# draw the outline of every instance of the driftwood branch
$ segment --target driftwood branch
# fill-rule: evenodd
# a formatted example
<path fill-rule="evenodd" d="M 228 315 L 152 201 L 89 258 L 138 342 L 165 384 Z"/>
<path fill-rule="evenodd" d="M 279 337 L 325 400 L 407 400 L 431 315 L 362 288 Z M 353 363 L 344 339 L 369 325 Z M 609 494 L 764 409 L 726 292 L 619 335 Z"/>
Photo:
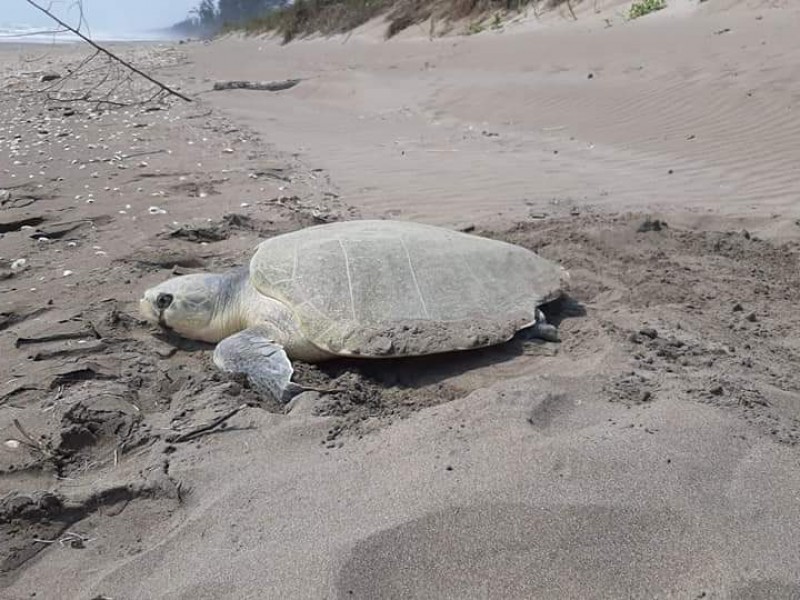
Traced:
<path fill-rule="evenodd" d="M 289 89 L 297 85 L 302 80 L 298 79 L 287 79 L 289 80 L 263 82 L 241 81 L 223 81 L 214 83 L 213 91 L 241 89 L 263 91 L 280 91 Z"/>
<path fill-rule="evenodd" d="M 175 96 L 187 102 L 193 102 L 190 98 L 162 83 L 140 70 L 133 65 L 123 59 L 95 42 L 87 36 L 82 33 L 79 28 L 72 27 L 54 14 L 47 8 L 43 7 L 33 0 L 24 0 L 29 4 L 46 15 L 53 20 L 61 27 L 77 36 L 101 53 L 122 65 L 126 68 L 155 85 L 167 93 Z M 81 25 L 83 22 L 83 15 L 81 12 Z"/>

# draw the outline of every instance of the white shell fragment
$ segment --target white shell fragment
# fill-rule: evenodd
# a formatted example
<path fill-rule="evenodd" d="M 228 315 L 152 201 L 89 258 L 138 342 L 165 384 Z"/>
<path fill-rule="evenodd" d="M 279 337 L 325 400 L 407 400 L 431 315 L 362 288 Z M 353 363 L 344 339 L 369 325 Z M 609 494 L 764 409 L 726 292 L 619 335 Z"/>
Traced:
<path fill-rule="evenodd" d="M 19 271 L 24 270 L 27 266 L 27 259 L 21 258 L 13 261 L 10 267 L 12 271 Z"/>
<path fill-rule="evenodd" d="M 167 213 L 167 211 L 163 209 L 156 206 L 150 206 L 148 210 L 149 214 L 154 215 L 168 214 Z"/>

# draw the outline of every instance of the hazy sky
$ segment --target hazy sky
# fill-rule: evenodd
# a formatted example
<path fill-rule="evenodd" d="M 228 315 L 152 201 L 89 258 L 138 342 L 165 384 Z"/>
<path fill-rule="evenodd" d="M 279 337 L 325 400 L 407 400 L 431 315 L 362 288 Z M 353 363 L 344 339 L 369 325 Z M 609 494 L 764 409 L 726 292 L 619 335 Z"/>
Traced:
<path fill-rule="evenodd" d="M 92 31 L 110 33 L 138 32 L 168 26 L 184 19 L 192 8 L 198 4 L 200 0 L 83 0 L 84 11 Z M 0 24 L 28 24 L 36 26 L 49 24 L 47 17 L 32 7 L 24 0 L 0 0 Z M 41 0 L 40 4 L 46 6 L 51 2 L 54 10 L 59 16 L 72 15 L 68 22 L 75 23 L 75 10 L 70 13 L 68 9 L 75 0 Z"/>

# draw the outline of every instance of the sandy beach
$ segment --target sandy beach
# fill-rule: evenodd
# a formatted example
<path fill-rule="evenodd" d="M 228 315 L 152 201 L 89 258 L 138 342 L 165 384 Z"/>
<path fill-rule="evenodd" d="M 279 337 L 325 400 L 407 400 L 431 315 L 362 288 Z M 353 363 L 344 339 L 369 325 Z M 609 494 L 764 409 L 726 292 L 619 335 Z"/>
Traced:
<path fill-rule="evenodd" d="M 785 0 L 674 0 L 667 9 L 632 22 L 622 18 L 629 2 L 575 3 L 576 21 L 562 11 L 521 15 L 497 27 L 460 24 L 445 36 L 432 36 L 426 23 L 386 41 L 381 19 L 346 35 L 291 42 L 230 36 L 212 42 L 115 44 L 114 51 L 189 98 L 138 103 L 150 85 L 132 80 L 108 89 L 103 70 L 70 72 L 88 53 L 82 46 L 0 45 L 0 599 L 25 599 L 597 598 L 792 599 L 800 598 L 800 369 L 800 203 L 796 200 L 800 157 L 798 7 Z M 436 224 L 522 245 L 564 266 L 572 274 L 568 297 L 548 309 L 562 342 L 517 339 L 495 348 L 424 358 L 297 365 L 296 380 L 333 392 L 303 394 L 287 408 L 214 369 L 210 346 L 169 337 L 143 322 L 136 307 L 143 290 L 176 274 L 228 269 L 245 263 L 260 239 L 316 224 L 356 218 L 391 218 Z M 278 81 L 300 80 L 286 91 L 212 90 L 220 80 Z M 90 99 L 66 101 L 65 94 L 88 89 Z"/>

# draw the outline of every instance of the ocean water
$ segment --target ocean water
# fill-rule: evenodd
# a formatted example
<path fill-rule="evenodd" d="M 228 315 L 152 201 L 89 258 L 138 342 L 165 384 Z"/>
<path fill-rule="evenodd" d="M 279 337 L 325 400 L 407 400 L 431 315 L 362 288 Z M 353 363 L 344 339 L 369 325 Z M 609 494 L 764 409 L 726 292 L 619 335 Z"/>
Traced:
<path fill-rule="evenodd" d="M 62 43 L 73 43 L 81 41 L 78 37 L 71 33 L 54 33 L 45 28 L 14 24 L 0 24 L 0 43 L 20 43 L 41 44 Z M 100 42 L 123 42 L 168 40 L 174 38 L 166 31 L 134 32 L 118 32 L 82 31 L 93 40 Z"/>

